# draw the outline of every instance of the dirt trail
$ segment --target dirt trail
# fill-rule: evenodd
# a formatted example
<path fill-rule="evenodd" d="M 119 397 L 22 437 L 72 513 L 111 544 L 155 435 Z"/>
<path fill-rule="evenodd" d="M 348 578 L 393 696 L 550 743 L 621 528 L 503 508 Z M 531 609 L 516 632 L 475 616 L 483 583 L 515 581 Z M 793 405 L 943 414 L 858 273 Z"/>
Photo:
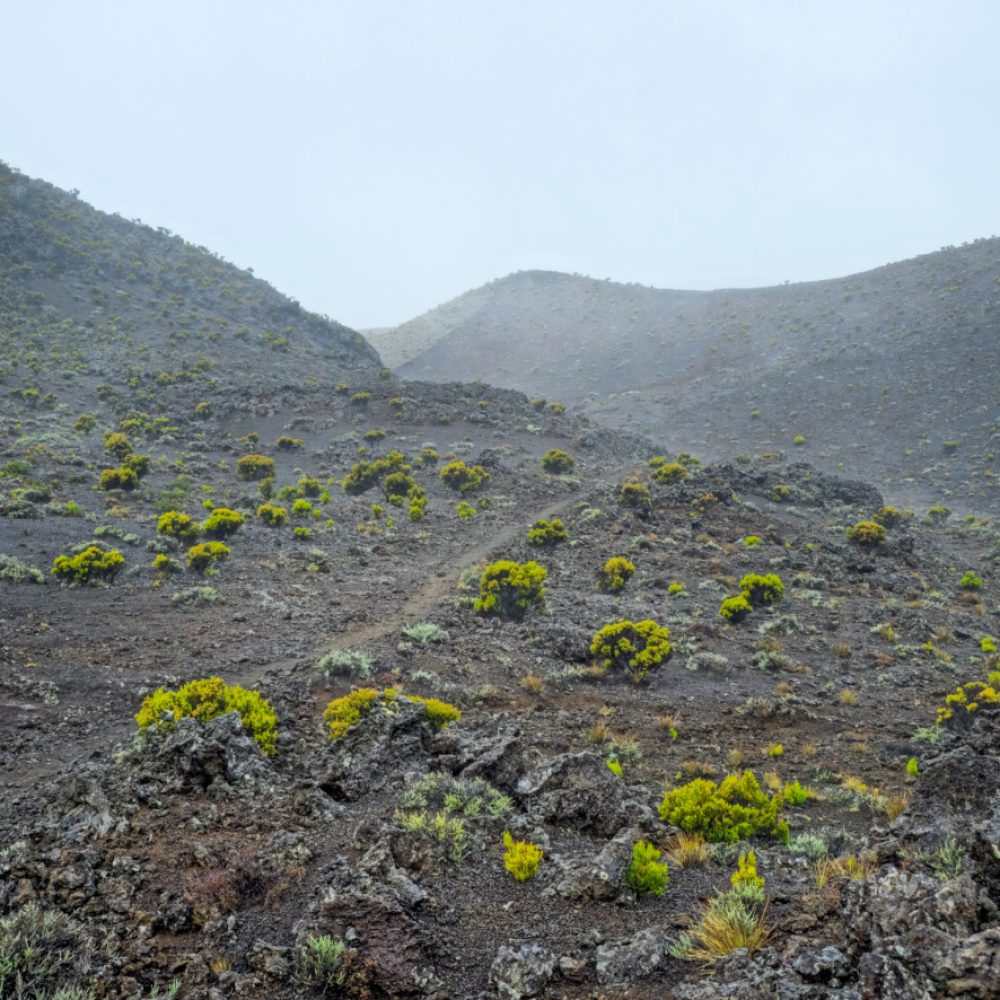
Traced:
<path fill-rule="evenodd" d="M 413 587 L 410 594 L 399 608 L 371 622 L 365 623 L 328 637 L 318 644 L 309 656 L 312 663 L 327 654 L 369 643 L 427 616 L 447 596 L 454 593 L 463 572 L 524 534 L 536 520 L 553 518 L 580 499 L 581 493 L 574 493 L 511 524 L 498 533 L 482 540 L 456 556 L 452 555 L 434 565 L 422 569 L 423 579 L 418 587 Z M 291 671 L 302 659 L 260 666 L 235 677 L 234 682 L 246 685 L 258 682 L 270 674 Z"/>

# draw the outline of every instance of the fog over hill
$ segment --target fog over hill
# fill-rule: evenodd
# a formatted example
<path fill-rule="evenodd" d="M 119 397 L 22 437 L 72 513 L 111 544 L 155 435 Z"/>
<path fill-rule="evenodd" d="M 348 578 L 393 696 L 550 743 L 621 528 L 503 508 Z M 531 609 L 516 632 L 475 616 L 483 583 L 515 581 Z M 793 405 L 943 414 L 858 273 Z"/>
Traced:
<path fill-rule="evenodd" d="M 705 291 L 662 290 L 545 271 L 519 272 L 469 292 L 401 326 L 368 334 L 383 356 L 402 376 L 446 381 L 480 380 L 573 404 L 610 425 L 640 431 L 710 456 L 793 449 L 820 467 L 870 477 L 897 499 L 917 504 L 939 502 L 970 510 L 996 510 L 995 450 L 999 442 L 997 375 L 1000 368 L 1000 240 L 992 237 L 843 278 L 766 288 Z"/>

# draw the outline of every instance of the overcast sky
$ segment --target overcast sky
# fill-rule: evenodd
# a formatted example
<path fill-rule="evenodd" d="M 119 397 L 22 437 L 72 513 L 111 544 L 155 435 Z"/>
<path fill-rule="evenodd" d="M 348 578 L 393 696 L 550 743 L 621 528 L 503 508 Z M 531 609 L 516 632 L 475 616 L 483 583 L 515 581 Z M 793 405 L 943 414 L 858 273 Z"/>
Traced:
<path fill-rule="evenodd" d="M 5 0 L 0 35 L 0 157 L 24 172 L 79 191 L 92 205 L 175 231 L 265 278 L 309 307 L 358 328 L 399 323 L 476 285 L 518 269 L 549 268 L 673 288 L 746 286 L 838 276 L 1000 231 L 1000 4 L 995 0 L 686 0 L 492 0 L 141 2 Z"/>

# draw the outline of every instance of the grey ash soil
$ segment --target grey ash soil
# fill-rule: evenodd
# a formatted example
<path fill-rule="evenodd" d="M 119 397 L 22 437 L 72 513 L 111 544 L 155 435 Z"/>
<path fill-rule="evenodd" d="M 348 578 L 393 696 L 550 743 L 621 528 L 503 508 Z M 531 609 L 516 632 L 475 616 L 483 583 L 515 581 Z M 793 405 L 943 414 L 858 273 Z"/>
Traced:
<path fill-rule="evenodd" d="M 995 996 L 1000 882 L 996 712 L 933 745 L 917 739 L 949 691 L 991 668 L 979 641 L 1000 631 L 996 578 L 1000 544 L 994 524 L 980 519 L 909 517 L 872 553 L 847 542 L 845 528 L 898 497 L 771 456 L 696 466 L 681 485 L 655 486 L 647 460 L 679 442 L 657 443 L 544 408 L 507 389 L 397 381 L 349 330 L 297 313 L 273 291 L 172 238 L 102 220 L 67 195 L 14 179 L 4 215 L 3 327 L 16 352 L 0 392 L 0 553 L 39 570 L 44 583 L 0 577 L 0 919 L 43 906 L 68 916 L 74 957 L 57 978 L 104 998 L 134 1000 L 177 980 L 184 1000 L 321 996 L 296 980 L 300 950 L 312 934 L 343 938 L 352 981 L 344 996 L 436 998 L 826 998 Z M 729 884 L 736 852 L 718 850 L 703 867 L 673 867 L 663 896 L 638 898 L 622 881 L 633 841 L 646 838 L 666 848 L 677 834 L 656 816 L 664 788 L 745 768 L 772 784 L 800 780 L 818 797 L 785 810 L 793 836 L 820 835 L 833 855 L 875 851 L 874 874 L 816 885 L 808 858 L 770 839 L 753 842 L 768 892 L 769 945 L 751 959 L 738 953 L 711 971 L 667 952 L 704 900 Z M 134 713 L 154 688 L 213 675 L 260 690 L 279 714 L 278 752 L 266 759 L 232 715 L 137 741 Z M 431 771 L 463 781 L 487 780 L 510 800 L 500 814 L 467 817 L 464 851 L 401 828 L 395 815 Z M 387 504 L 392 525 L 338 486 L 371 428 L 387 431 L 377 451 L 404 450 L 429 498 L 423 521 Z M 216 575 L 156 573 L 151 560 L 160 548 L 183 564 L 184 550 L 156 536 L 157 516 L 168 507 L 202 518 L 205 505 L 233 507 L 247 515 Z M 641 685 L 590 670 L 590 637 L 607 622 L 650 618 L 670 628 L 674 654 Z M 517 623 L 479 616 L 470 607 L 483 567 L 497 558 L 538 561 L 549 570 L 545 608 Z M 332 744 L 321 720 L 327 702 L 363 684 L 449 701 L 463 712 L 459 724 L 434 733 L 413 703 L 373 715 Z M 237 478 L 235 461 L 249 450 L 274 457 L 276 489 L 314 476 L 330 494 L 312 501 L 322 513 L 269 529 L 255 515 L 261 488 Z M 90 540 L 121 549 L 127 564 L 112 586 L 60 587 L 49 574 L 54 557 Z M 429 445 L 491 471 L 468 522 L 457 517 L 458 497 L 415 457 Z M 129 494 L 100 491 L 104 432 L 118 428 L 152 461 L 150 474 Z M 717 611 L 746 572 L 779 573 L 785 600 L 731 625 Z M 502 866 L 504 829 L 545 849 L 538 876 L 517 884 Z M 628 556 L 637 572 L 617 596 L 596 589 L 596 573 L 610 556 Z M 161 298 L 156 283 L 173 269 L 201 311 L 196 322 Z M 548 549 L 527 544 L 531 523 L 556 515 L 568 526 L 569 541 Z M 371 659 L 370 675 L 318 671 L 323 655 L 351 649 Z M 629 477 L 649 481 L 654 500 L 645 515 L 621 507 L 617 490 Z M 539 459 L 551 447 L 568 450 L 578 463 L 570 476 L 547 475 Z M 81 294 L 104 298 L 120 289 L 121 314 L 112 322 Z M 403 629 L 432 621 L 448 636 L 423 646 Z M 934 868 L 935 851 L 954 842 L 962 872 Z M 893 794 L 913 799 L 891 824 L 883 806 Z M 174 599 L 200 586 L 215 594 L 203 604 Z M 144 268 L 120 272 L 137 247 L 145 247 Z M 966 569 L 984 578 L 979 591 L 958 586 Z M 278 335 L 273 310 L 299 317 Z M 93 431 L 75 427 L 81 412 L 95 415 Z M 612 753 L 624 762 L 620 779 L 605 764 Z"/>
<path fill-rule="evenodd" d="M 920 508 L 943 502 L 963 513 L 994 514 L 998 511 L 996 456 L 1000 435 L 997 382 L 1000 365 L 1000 241 L 991 237 L 842 278 L 767 288 L 688 291 L 651 288 L 546 271 L 519 272 L 489 283 L 400 326 L 371 333 L 372 342 L 401 376 L 438 381 L 483 379 L 536 396 L 570 402 L 604 425 L 626 429 L 714 459 L 770 451 L 796 453 L 822 470 L 872 481 L 899 503 Z"/>

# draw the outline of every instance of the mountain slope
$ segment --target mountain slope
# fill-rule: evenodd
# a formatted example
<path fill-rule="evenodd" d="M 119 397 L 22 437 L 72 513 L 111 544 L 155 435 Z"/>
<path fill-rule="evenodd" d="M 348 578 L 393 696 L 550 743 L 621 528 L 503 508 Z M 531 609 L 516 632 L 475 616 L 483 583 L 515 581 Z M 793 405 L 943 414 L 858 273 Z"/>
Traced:
<path fill-rule="evenodd" d="M 549 272 L 524 272 L 498 280 L 373 340 L 389 358 L 408 353 L 417 337 L 429 347 L 396 367 L 402 376 L 448 381 L 477 379 L 576 404 L 609 425 L 640 431 L 710 456 L 791 449 L 800 435 L 802 454 L 820 467 L 871 477 L 898 499 L 914 503 L 942 502 L 973 511 L 999 508 L 993 464 L 1000 431 L 996 375 L 1000 368 L 1000 239 L 948 249 L 846 278 L 771 288 L 701 292 L 658 290 Z"/>
<path fill-rule="evenodd" d="M 263 385 L 278 386 L 307 370 L 316 382 L 333 380 L 349 370 L 377 369 L 379 358 L 358 333 L 308 312 L 264 282 L 169 233 L 97 211 L 72 195 L 44 182 L 27 178 L 0 162 L 0 376 L 6 385 L 39 393 L 38 399 L 56 390 L 61 399 L 78 387 L 90 391 L 99 382 L 125 387 L 132 381 L 162 388 L 196 381 L 215 389 L 240 384 L 250 374 Z"/>

